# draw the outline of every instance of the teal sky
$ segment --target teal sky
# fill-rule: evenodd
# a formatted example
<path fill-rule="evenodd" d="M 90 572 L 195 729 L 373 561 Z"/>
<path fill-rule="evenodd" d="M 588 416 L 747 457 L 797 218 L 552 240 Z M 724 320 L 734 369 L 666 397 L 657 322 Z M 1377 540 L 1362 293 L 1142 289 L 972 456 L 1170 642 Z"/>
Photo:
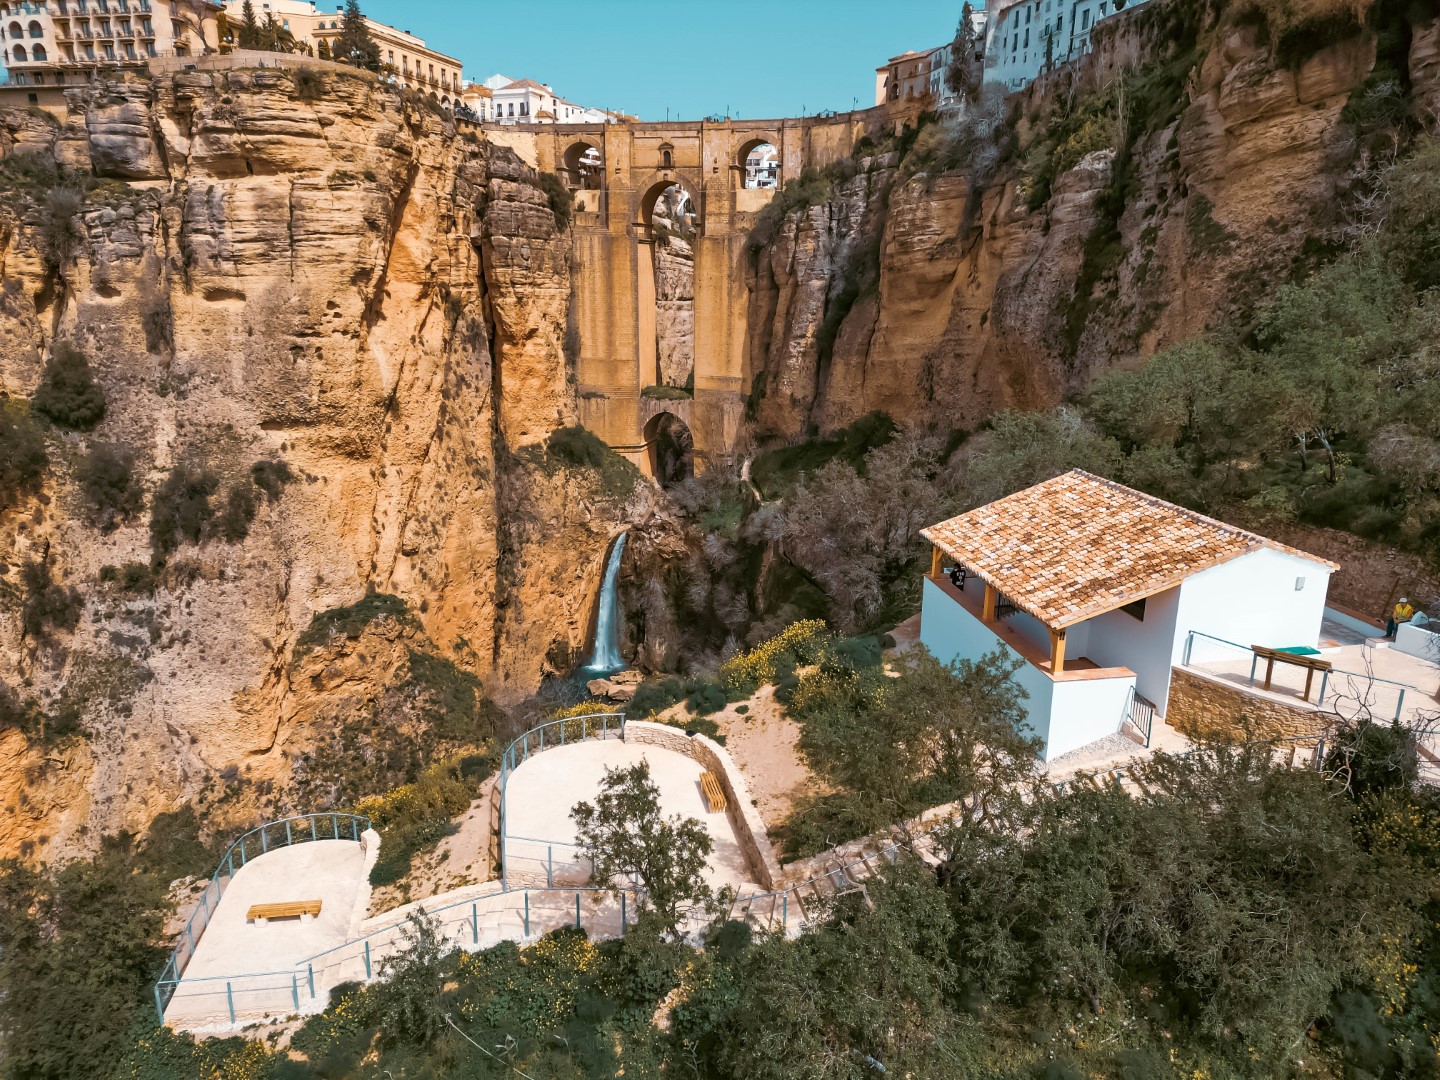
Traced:
<path fill-rule="evenodd" d="M 649 120 L 686 119 L 724 113 L 758 119 L 874 105 L 874 68 L 894 53 L 942 44 L 952 36 L 963 0 L 727 0 L 721 3 L 661 3 L 654 0 L 506 0 L 477 3 L 452 0 L 360 0 L 366 15 L 422 36 L 429 46 L 462 59 L 466 79 L 482 80 L 497 72 L 550 84 L 562 96 L 584 105 L 623 110 Z M 319 0 L 322 10 L 337 6 L 336 0 Z"/>

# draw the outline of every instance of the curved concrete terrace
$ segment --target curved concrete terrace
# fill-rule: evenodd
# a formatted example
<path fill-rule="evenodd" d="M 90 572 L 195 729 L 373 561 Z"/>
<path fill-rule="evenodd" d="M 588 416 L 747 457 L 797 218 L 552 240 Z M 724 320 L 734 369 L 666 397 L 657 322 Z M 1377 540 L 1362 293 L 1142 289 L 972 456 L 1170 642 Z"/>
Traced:
<path fill-rule="evenodd" d="M 250 1010 L 246 995 L 255 992 L 250 982 L 234 983 L 253 973 L 287 972 L 316 952 L 342 944 L 352 936 L 368 902 L 367 873 L 373 843 L 358 844 L 350 840 L 319 840 L 276 849 L 255 857 L 235 872 L 184 972 L 182 986 L 165 1010 L 166 1021 L 182 1026 L 189 1020 L 226 1013 L 231 997 L 237 1013 Z M 249 922 L 246 917 L 251 905 L 320 899 L 322 906 L 318 917 Z M 280 999 L 290 995 L 290 979 L 269 979 L 281 990 Z"/>
<path fill-rule="evenodd" d="M 589 865 L 579 862 L 575 847 L 575 826 L 569 814 L 576 803 L 595 799 L 607 769 L 627 768 L 645 761 L 660 792 L 661 809 L 665 816 L 694 817 L 704 824 L 714 844 L 705 875 L 711 887 L 738 886 L 755 880 L 728 814 L 708 812 L 699 781 L 704 768 L 694 759 L 659 746 L 619 740 L 592 740 L 552 747 L 520 764 L 509 776 L 506 791 L 506 832 L 504 854 L 509 879 L 542 884 L 551 879 L 556 884 L 581 883 L 589 879 Z"/>

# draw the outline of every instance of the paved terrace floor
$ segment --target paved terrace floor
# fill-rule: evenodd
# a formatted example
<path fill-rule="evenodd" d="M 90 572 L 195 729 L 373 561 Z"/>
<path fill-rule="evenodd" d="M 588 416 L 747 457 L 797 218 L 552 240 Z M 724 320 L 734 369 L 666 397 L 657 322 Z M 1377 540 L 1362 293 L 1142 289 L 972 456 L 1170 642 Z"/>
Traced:
<path fill-rule="evenodd" d="M 1327 681 L 1325 699 L 1319 710 L 1350 719 L 1368 710 L 1374 720 L 1387 722 L 1399 714 L 1400 723 L 1410 726 L 1432 725 L 1440 714 L 1440 665 L 1394 650 L 1383 644 L 1351 644 L 1322 649 L 1321 659 L 1329 660 L 1335 669 Z M 1233 659 L 1209 660 L 1191 665 L 1192 670 L 1243 687 L 1248 693 L 1293 706 L 1304 706 L 1305 669 L 1277 662 L 1270 691 L 1263 689 L 1266 664 L 1262 659 L 1255 667 L 1255 681 L 1251 687 L 1251 656 L 1237 653 Z M 1309 703 L 1316 706 L 1322 677 L 1315 674 Z"/>
<path fill-rule="evenodd" d="M 319 840 L 276 849 L 254 858 L 238 870 L 225 891 L 184 972 L 187 994 L 177 995 L 165 1012 L 167 1020 L 183 1024 L 187 1017 L 213 1014 L 224 1009 L 225 979 L 240 975 L 290 971 L 298 961 L 348 940 L 356 921 L 356 904 L 364 876 L 364 853 L 359 843 L 345 840 Z M 248 922 L 245 915 L 253 904 L 320 900 L 323 906 L 317 918 L 272 920 L 263 924 Z"/>
<path fill-rule="evenodd" d="M 506 798 L 506 859 L 509 872 L 543 873 L 548 846 L 553 843 L 556 865 L 565 864 L 564 880 L 572 882 L 588 875 L 575 873 L 575 827 L 569 813 L 578 801 L 594 801 L 607 768 L 624 768 L 648 761 L 652 779 L 659 788 L 662 814 L 696 818 L 704 824 L 714 843 L 706 874 L 711 886 L 740 885 L 753 879 L 727 813 L 709 813 L 700 787 L 701 765 L 685 755 L 655 746 L 612 740 L 593 740 L 561 746 L 532 755 L 509 775 Z"/>

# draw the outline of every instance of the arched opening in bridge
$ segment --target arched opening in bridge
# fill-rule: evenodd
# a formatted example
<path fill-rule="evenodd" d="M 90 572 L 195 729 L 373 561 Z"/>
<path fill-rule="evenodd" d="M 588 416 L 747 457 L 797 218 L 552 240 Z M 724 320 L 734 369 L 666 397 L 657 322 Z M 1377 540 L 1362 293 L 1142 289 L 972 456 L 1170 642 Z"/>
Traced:
<path fill-rule="evenodd" d="M 676 416 L 666 411 L 653 417 L 644 427 L 644 436 L 652 477 L 665 488 L 692 478 L 694 474 L 694 442 L 688 426 Z"/>
<path fill-rule="evenodd" d="M 752 140 L 741 147 L 737 160 L 742 181 L 741 186 L 748 189 L 773 189 L 779 187 L 781 159 L 778 148 L 772 143 L 762 140 Z"/>
<path fill-rule="evenodd" d="M 604 165 L 602 153 L 596 146 L 586 142 L 577 142 L 565 151 L 563 161 L 566 181 L 571 190 L 600 190 L 602 185 Z"/>
<path fill-rule="evenodd" d="M 642 207 L 652 240 L 649 258 L 655 308 L 654 361 L 653 375 L 646 380 L 658 389 L 693 391 L 695 316 L 695 263 L 696 217 L 693 199 L 683 186 L 674 183 L 657 185 L 647 208 Z"/>

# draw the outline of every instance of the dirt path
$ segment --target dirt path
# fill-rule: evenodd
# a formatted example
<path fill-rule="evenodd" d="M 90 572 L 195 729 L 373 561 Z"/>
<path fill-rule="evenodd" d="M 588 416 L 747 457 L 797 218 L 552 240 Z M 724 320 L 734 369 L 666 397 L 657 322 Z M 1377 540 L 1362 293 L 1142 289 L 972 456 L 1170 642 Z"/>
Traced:
<path fill-rule="evenodd" d="M 783 707 L 773 699 L 774 687 L 767 685 L 746 701 L 728 705 L 713 717 L 726 739 L 725 747 L 742 772 L 767 829 L 773 829 L 788 818 L 798 798 L 808 792 L 821 792 L 825 787 L 809 770 L 798 748 L 800 726 L 785 716 Z M 749 710 L 742 714 L 736 710 L 744 706 Z"/>

